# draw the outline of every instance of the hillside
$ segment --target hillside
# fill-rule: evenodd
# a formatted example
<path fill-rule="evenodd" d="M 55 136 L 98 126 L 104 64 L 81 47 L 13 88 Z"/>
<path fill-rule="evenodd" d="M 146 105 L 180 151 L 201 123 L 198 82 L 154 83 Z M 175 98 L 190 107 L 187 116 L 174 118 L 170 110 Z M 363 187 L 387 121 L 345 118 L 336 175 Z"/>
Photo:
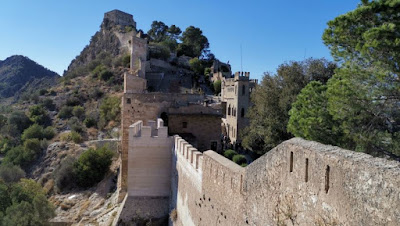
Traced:
<path fill-rule="evenodd" d="M 21 95 L 22 91 L 26 92 L 35 89 L 48 87 L 57 83 L 59 76 L 58 74 L 44 67 L 33 61 L 27 57 L 19 55 L 16 55 L 9 57 L 3 61 L 0 61 L 0 98 L 18 97 Z"/>

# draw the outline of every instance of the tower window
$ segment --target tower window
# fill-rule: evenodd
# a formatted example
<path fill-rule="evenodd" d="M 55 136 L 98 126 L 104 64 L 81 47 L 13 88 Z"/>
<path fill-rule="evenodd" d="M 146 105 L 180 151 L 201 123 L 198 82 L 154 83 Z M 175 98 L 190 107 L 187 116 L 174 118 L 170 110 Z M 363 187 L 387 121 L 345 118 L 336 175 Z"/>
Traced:
<path fill-rule="evenodd" d="M 187 122 L 182 122 L 182 128 L 187 128 Z"/>
<path fill-rule="evenodd" d="M 241 111 L 241 117 L 243 118 L 245 114 L 244 108 L 242 108 Z"/>
<path fill-rule="evenodd" d="M 127 104 L 131 104 L 131 99 L 129 98 L 127 98 Z"/>
<path fill-rule="evenodd" d="M 245 93 L 245 85 L 242 85 L 242 94 L 244 97 Z"/>

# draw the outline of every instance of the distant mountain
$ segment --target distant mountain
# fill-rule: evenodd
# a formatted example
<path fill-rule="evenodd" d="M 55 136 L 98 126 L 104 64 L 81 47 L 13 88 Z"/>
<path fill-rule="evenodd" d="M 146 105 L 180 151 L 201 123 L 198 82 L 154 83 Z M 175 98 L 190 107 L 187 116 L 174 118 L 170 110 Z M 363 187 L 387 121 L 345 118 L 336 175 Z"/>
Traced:
<path fill-rule="evenodd" d="M 46 86 L 53 84 L 55 84 L 60 76 L 56 73 L 44 67 L 33 61 L 27 57 L 19 55 L 15 55 L 10 57 L 9 57 L 3 61 L 0 61 L 0 98 L 5 98 L 12 97 L 25 91 L 26 87 L 32 87 L 33 84 L 46 84 Z M 42 87 L 35 86 L 36 90 L 37 89 Z"/>

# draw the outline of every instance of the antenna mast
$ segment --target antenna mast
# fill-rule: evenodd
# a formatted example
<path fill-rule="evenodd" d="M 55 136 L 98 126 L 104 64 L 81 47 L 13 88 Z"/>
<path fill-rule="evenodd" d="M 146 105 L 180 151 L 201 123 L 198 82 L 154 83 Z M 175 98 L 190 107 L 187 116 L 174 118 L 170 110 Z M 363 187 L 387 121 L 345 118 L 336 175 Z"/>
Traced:
<path fill-rule="evenodd" d="M 240 44 L 241 60 L 241 71 L 243 71 L 243 67 L 242 62 L 243 61 L 242 56 L 242 44 Z"/>

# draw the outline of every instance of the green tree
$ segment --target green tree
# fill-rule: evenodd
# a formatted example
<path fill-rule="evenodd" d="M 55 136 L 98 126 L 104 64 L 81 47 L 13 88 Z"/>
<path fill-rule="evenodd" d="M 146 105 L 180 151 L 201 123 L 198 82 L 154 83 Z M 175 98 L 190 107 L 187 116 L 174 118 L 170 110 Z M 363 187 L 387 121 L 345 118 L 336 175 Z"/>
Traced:
<path fill-rule="evenodd" d="M 171 25 L 168 29 L 167 32 L 168 36 L 173 40 L 177 40 L 179 37 L 179 36 L 182 32 L 180 28 L 175 25 Z"/>
<path fill-rule="evenodd" d="M 328 22 L 328 26 L 323 35 L 324 43 L 329 47 L 334 58 L 343 65 L 328 83 L 327 95 L 328 101 L 328 109 L 334 120 L 338 121 L 346 140 L 342 147 L 379 155 L 383 153 L 390 155 L 394 154 L 399 155 L 400 138 L 400 109 L 398 104 L 400 100 L 400 82 L 399 78 L 400 66 L 400 34 L 397 29 L 400 25 L 400 14 L 398 14 L 400 7 L 400 1 L 390 1 L 379 0 L 375 1 L 364 1 L 354 10 L 338 17 Z"/>
<path fill-rule="evenodd" d="M 292 62 L 283 64 L 278 67 L 276 75 L 265 73 L 260 85 L 256 87 L 251 96 L 252 103 L 255 104 L 248 110 L 248 116 L 250 120 L 250 125 L 242 132 L 243 140 L 243 146 L 258 154 L 262 154 L 268 151 L 293 136 L 287 130 L 287 126 L 289 119 L 289 112 L 296 97 L 305 86 L 312 80 L 317 80 L 322 82 L 327 81 L 334 71 L 335 65 L 332 63 L 323 59 L 309 59 L 301 62 Z"/>
<path fill-rule="evenodd" d="M 163 23 L 164 22 L 158 21 L 153 21 L 150 29 L 147 33 L 150 38 L 152 41 L 157 43 L 162 41 L 166 38 L 168 30 L 168 26 Z"/>
<path fill-rule="evenodd" d="M 327 86 L 317 81 L 311 81 L 306 87 L 302 89 L 296 100 L 292 105 L 292 108 L 289 113 L 290 117 L 287 130 L 295 136 L 328 144 L 337 144 L 341 139 L 341 135 L 338 123 L 332 118 L 327 109 L 328 101 L 326 95 Z"/>
<path fill-rule="evenodd" d="M 203 35 L 203 33 L 201 29 L 193 26 L 189 26 L 183 33 L 181 39 L 182 43 L 179 44 L 178 49 L 178 55 L 184 55 L 192 57 L 199 57 L 206 53 L 209 47 L 209 43 L 207 37 Z"/>
<path fill-rule="evenodd" d="M 204 73 L 204 67 L 201 61 L 202 60 L 200 60 L 196 57 L 189 60 L 190 69 L 191 68 L 196 74 L 201 75 Z"/>
<path fill-rule="evenodd" d="M 78 159 L 74 164 L 74 173 L 76 176 L 78 185 L 85 188 L 92 186 L 102 180 L 104 176 L 108 171 L 112 161 L 113 153 L 107 147 L 103 147 L 96 150 L 91 148 L 83 153 L 81 155 Z"/>
<path fill-rule="evenodd" d="M 221 91 L 221 82 L 222 81 L 218 80 L 214 82 L 213 86 L 214 94 L 218 95 Z"/>

